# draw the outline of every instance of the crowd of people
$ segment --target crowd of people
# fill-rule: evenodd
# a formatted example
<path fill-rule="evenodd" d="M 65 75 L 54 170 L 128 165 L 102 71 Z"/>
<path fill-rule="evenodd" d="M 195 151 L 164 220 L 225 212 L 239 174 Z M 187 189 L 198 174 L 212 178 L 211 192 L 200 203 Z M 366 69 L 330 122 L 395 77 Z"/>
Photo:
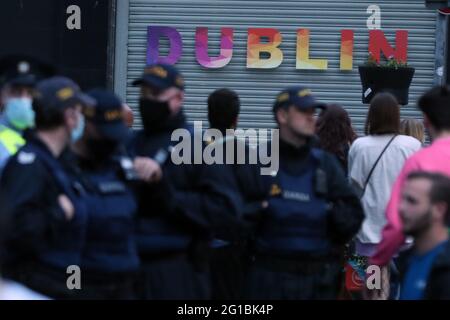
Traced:
<path fill-rule="evenodd" d="M 138 110 L 143 128 L 132 129 L 132 111 L 112 91 L 97 88 L 84 93 L 72 79 L 58 75 L 52 67 L 29 57 L 13 56 L 0 60 L 1 102 L 0 135 L 0 299 L 259 299 L 342 299 L 347 298 L 344 271 L 348 254 L 360 257 L 363 273 L 371 264 L 381 267 L 382 286 L 377 288 L 362 287 L 361 295 L 352 298 L 381 299 L 450 299 L 450 244 L 447 239 L 450 209 L 450 89 L 444 86 L 430 89 L 417 102 L 425 120 L 400 119 L 400 105 L 391 93 L 379 93 L 370 101 L 364 135 L 358 138 L 347 112 L 341 105 L 321 103 L 306 86 L 287 87 L 274 98 L 273 112 L 279 133 L 270 143 L 278 145 L 279 168 L 270 175 L 261 175 L 262 164 L 236 161 L 234 150 L 241 148 L 248 155 L 254 147 L 235 135 L 241 106 L 237 92 L 224 88 L 212 92 L 205 103 L 210 127 L 223 134 L 223 138 L 204 142 L 203 148 L 231 143 L 235 148 L 224 148 L 226 163 L 175 163 L 171 156 L 174 150 L 173 132 L 179 128 L 194 133 L 183 112 L 185 96 L 183 75 L 173 66 L 161 64 L 147 66 L 133 85 L 140 89 Z M 425 147 L 425 127 L 430 136 L 432 145 Z M 197 156 L 193 148 L 187 158 Z"/>

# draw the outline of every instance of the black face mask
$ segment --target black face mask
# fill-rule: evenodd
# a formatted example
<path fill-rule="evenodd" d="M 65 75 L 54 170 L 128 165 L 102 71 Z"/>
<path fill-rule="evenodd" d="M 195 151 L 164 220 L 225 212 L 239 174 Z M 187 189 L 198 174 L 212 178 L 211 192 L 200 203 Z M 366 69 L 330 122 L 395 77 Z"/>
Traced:
<path fill-rule="evenodd" d="M 89 139 L 86 141 L 86 145 L 89 152 L 89 157 L 93 159 L 97 162 L 103 162 L 110 158 L 117 150 L 119 145 L 118 141 L 107 139 Z"/>
<path fill-rule="evenodd" d="M 139 102 L 139 107 L 143 126 L 145 131 L 157 131 L 165 126 L 170 116 L 170 110 L 168 102 L 161 102 L 149 99 L 141 98 Z"/>

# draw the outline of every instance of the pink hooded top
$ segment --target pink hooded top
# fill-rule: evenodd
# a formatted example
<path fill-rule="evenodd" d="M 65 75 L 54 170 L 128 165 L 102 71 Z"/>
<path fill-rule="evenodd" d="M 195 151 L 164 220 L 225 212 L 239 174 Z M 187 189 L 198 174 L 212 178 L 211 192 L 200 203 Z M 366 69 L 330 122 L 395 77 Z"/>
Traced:
<path fill-rule="evenodd" d="M 419 151 L 414 154 L 407 160 L 394 184 L 391 196 L 386 209 L 386 215 L 387 223 L 383 230 L 381 242 L 378 244 L 376 252 L 370 260 L 370 264 L 380 265 L 384 265 L 388 264 L 390 260 L 397 252 L 405 241 L 405 237 L 402 231 L 402 223 L 398 211 L 401 195 L 401 188 L 409 173 L 413 171 L 425 171 L 441 173 L 450 176 L 450 137 L 443 137 L 435 140 L 432 145 Z"/>

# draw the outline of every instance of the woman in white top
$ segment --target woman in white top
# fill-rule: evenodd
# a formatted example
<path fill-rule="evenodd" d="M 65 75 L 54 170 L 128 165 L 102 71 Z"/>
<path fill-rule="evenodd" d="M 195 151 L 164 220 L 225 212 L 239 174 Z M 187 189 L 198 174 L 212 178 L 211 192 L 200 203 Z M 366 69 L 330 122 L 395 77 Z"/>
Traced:
<path fill-rule="evenodd" d="M 355 140 L 349 151 L 349 177 L 352 184 L 362 197 L 361 200 L 366 216 L 361 229 L 356 238 L 356 253 L 361 256 L 370 257 L 374 253 L 376 246 L 381 240 L 381 232 L 386 222 L 385 209 L 389 200 L 393 184 L 403 166 L 406 159 L 421 148 L 421 143 L 415 138 L 399 134 L 400 130 L 400 107 L 395 97 L 388 93 L 378 93 L 371 102 L 366 120 L 365 131 L 366 136 Z"/>

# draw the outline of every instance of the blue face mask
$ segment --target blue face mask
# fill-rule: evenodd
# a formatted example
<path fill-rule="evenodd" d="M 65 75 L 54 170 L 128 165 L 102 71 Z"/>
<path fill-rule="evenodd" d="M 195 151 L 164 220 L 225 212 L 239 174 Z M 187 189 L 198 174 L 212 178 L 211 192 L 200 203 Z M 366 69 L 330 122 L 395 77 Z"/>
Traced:
<path fill-rule="evenodd" d="M 71 133 L 71 141 L 74 143 L 80 139 L 83 135 L 84 130 L 85 126 L 85 120 L 83 115 L 81 114 L 79 114 L 77 127 L 72 130 Z"/>
<path fill-rule="evenodd" d="M 29 98 L 9 98 L 6 103 L 4 112 L 8 122 L 20 130 L 33 127 L 35 122 L 35 113 L 32 107 L 32 100 Z"/>

